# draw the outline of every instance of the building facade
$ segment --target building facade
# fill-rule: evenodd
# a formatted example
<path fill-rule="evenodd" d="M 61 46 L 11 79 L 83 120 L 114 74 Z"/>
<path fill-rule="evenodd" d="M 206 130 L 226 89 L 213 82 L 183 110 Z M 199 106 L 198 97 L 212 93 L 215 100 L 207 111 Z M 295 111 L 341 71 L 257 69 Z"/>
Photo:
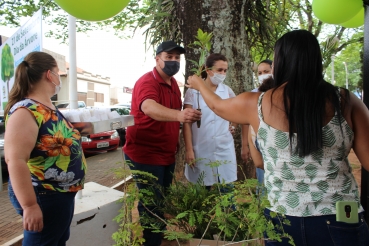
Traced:
<path fill-rule="evenodd" d="M 110 78 L 88 72 L 82 69 L 77 67 L 77 89 L 78 101 L 84 101 L 87 106 L 107 106 L 111 104 L 110 95 L 110 87 L 111 85 Z M 65 56 L 49 50 L 43 48 L 43 51 L 51 55 L 56 59 L 59 69 L 59 74 L 61 78 L 62 82 L 62 86 L 60 92 L 51 99 L 56 104 L 69 102 L 70 98 L 69 67 L 69 63 L 65 61 Z"/>

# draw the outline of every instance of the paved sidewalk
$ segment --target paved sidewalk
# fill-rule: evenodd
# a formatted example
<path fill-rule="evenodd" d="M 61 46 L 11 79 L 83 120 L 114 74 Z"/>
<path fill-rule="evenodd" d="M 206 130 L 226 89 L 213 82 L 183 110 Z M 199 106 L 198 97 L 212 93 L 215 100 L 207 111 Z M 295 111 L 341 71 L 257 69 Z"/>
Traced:
<path fill-rule="evenodd" d="M 110 187 L 118 183 L 121 180 L 117 178 L 111 169 L 117 168 L 122 166 L 123 162 L 122 152 L 120 148 L 116 151 L 110 152 L 90 157 L 87 158 L 87 169 L 86 182 L 90 182 L 92 181 L 105 186 Z M 0 246 L 23 233 L 21 216 L 17 215 L 9 200 L 7 193 L 7 184 L 3 184 L 3 191 L 0 192 Z"/>

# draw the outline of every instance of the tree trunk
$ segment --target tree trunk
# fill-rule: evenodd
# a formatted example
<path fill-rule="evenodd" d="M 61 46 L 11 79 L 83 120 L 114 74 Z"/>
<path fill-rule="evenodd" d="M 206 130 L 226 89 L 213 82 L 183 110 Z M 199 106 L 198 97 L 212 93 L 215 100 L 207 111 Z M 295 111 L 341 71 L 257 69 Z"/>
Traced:
<path fill-rule="evenodd" d="M 183 44 L 186 49 L 186 60 L 198 60 L 199 55 L 197 51 L 188 45 L 195 41 L 195 36 L 199 28 L 206 32 L 213 32 L 212 47 L 212 53 L 220 53 L 226 56 L 228 60 L 229 69 L 225 83 L 230 86 L 235 93 L 239 94 L 245 91 L 250 91 L 253 87 L 253 78 L 249 48 L 245 28 L 245 20 L 249 10 L 246 5 L 248 0 L 175 0 L 176 9 L 181 31 L 183 35 Z M 238 166 L 238 179 L 244 179 L 244 172 L 247 178 L 255 177 L 255 169 L 252 162 L 246 163 L 242 161 L 240 153 L 241 147 L 240 129 L 238 129 L 234 137 Z M 177 160 L 176 177 L 183 177 L 184 163 L 184 145 L 183 138 L 181 135 L 181 148 L 177 156 Z M 192 64 L 187 61 L 185 78 L 186 80 L 191 73 Z"/>

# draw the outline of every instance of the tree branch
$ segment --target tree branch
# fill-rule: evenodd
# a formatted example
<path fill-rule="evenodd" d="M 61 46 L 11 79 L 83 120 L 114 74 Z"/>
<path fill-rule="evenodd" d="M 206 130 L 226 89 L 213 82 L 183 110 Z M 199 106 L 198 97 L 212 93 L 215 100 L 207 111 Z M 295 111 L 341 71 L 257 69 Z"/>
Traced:
<path fill-rule="evenodd" d="M 314 36 L 317 37 L 319 36 L 323 25 L 323 22 L 319 20 L 317 25 L 316 26 L 315 33 L 314 31 Z"/>
<path fill-rule="evenodd" d="M 341 45 L 336 49 L 336 53 L 337 53 L 347 47 L 348 45 L 353 44 L 358 42 L 362 42 L 364 41 L 364 37 L 360 37 L 358 38 L 352 39 L 346 42 Z"/>
<path fill-rule="evenodd" d="M 304 12 L 306 13 L 308 20 L 308 31 L 311 32 L 313 31 L 313 23 L 314 25 L 312 14 L 312 7 L 309 2 L 308 0 L 305 0 L 306 10 Z"/>
<path fill-rule="evenodd" d="M 337 34 L 337 37 L 340 41 L 341 39 L 343 34 L 346 29 L 345 27 L 341 27 L 340 26 L 339 31 Z"/>

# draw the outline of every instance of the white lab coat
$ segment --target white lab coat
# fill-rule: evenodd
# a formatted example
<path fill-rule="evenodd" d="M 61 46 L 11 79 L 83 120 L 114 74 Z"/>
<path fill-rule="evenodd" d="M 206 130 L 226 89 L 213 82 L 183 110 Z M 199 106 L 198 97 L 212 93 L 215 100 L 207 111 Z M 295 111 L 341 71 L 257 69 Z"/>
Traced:
<path fill-rule="evenodd" d="M 202 159 L 196 161 L 196 165 L 193 169 L 186 164 L 185 169 L 185 175 L 188 180 L 193 183 L 197 182 L 201 173 L 205 174 L 204 181 L 203 179 L 204 185 L 209 186 L 218 183 L 218 176 L 221 183 L 222 182 L 229 183 L 237 180 L 237 165 L 233 137 L 229 130 L 229 122 L 218 116 L 207 106 L 201 95 L 195 89 L 188 89 L 185 96 L 184 104 L 192 105 L 193 109 L 198 109 L 197 97 L 199 94 L 199 102 L 202 115 L 200 129 L 195 121 L 192 125 L 192 141 L 195 159 Z M 221 83 L 218 86 L 215 93 L 222 98 L 225 99 L 235 96 L 234 92 L 227 86 Z M 210 167 L 207 163 L 215 161 L 219 161 L 222 163 L 217 167 Z"/>

